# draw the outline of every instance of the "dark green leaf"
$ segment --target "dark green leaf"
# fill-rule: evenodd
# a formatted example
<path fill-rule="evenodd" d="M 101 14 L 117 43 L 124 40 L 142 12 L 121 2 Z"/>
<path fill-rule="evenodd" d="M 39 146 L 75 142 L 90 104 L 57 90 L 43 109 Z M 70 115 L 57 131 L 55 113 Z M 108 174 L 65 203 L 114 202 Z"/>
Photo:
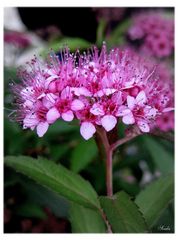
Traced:
<path fill-rule="evenodd" d="M 123 44 L 124 42 L 124 38 L 125 38 L 124 36 L 126 33 L 131 22 L 130 23 L 130 19 L 127 19 L 121 23 L 119 23 L 117 27 L 112 31 L 108 37 L 107 41 L 109 45 L 119 44 Z"/>
<path fill-rule="evenodd" d="M 67 218 L 68 216 L 69 203 L 67 199 L 52 191 L 38 184 L 32 180 L 31 179 L 27 179 L 25 176 L 21 176 L 21 180 L 20 183 L 22 186 L 24 192 L 30 202 L 38 205 L 44 208 L 49 208 L 55 216 L 59 217 L 63 217 Z"/>
<path fill-rule="evenodd" d="M 106 28 L 106 24 L 107 25 L 105 20 L 104 19 L 100 19 L 100 22 L 99 22 L 96 35 L 97 35 L 97 39 L 96 40 L 97 46 L 101 46 L 103 41 L 104 41 L 104 32 Z"/>
<path fill-rule="evenodd" d="M 173 175 L 169 175 L 161 178 L 152 183 L 142 191 L 139 194 L 136 198 L 135 202 L 139 207 L 145 218 L 147 222 L 148 226 L 152 226 L 160 216 L 162 212 L 167 206 L 169 202 L 173 199 L 174 193 L 174 179 Z"/>
<path fill-rule="evenodd" d="M 72 226 L 72 232 L 75 233 L 106 233 L 105 223 L 104 222 L 101 216 L 97 210 L 94 210 L 87 208 L 84 207 L 75 203 L 71 203 L 70 212 L 70 219 Z"/>
<path fill-rule="evenodd" d="M 53 48 L 53 51 L 58 52 L 59 52 L 59 50 L 63 48 L 67 45 L 73 53 L 77 49 L 83 50 L 89 48 L 91 45 L 92 44 L 84 39 L 80 38 L 64 37 L 64 38 L 53 41 L 55 42 L 50 42 L 48 46 L 49 49 Z M 41 55 L 46 56 L 47 52 L 43 50 L 43 53 L 42 51 Z"/>
<path fill-rule="evenodd" d="M 25 203 L 16 209 L 16 213 L 21 216 L 26 217 L 32 217 L 41 219 L 45 219 L 47 217 L 44 211 L 41 207 L 37 205 L 32 203 L 27 202 Z"/>
<path fill-rule="evenodd" d="M 78 172 L 84 169 L 93 159 L 97 154 L 97 148 L 95 143 L 93 139 L 92 139 L 88 141 L 83 141 L 78 144 L 75 148 L 72 153 L 71 162 L 71 170 L 75 171 L 73 172 Z"/>
<path fill-rule="evenodd" d="M 69 150 L 69 145 L 67 144 L 61 144 L 57 145 L 53 144 L 55 145 L 50 146 L 50 155 L 53 161 L 55 162 L 59 161 L 62 156 Z"/>
<path fill-rule="evenodd" d="M 147 136 L 147 138 L 144 138 L 145 143 L 145 147 L 149 150 L 149 152 L 153 159 L 155 163 L 159 170 L 163 173 L 168 173 L 173 171 L 174 166 L 173 159 L 174 161 L 172 153 L 166 150 L 162 145 L 152 138 Z"/>
<path fill-rule="evenodd" d="M 27 198 L 31 203 L 36 204 L 42 207 L 43 208 L 49 208 L 55 216 L 59 217 L 63 217 L 67 218 L 68 216 L 69 203 L 67 199 L 52 191 L 38 184 L 32 180 L 31 179 L 27 179 L 27 177 L 23 176 L 21 176 L 21 180 L 20 183 L 22 186 L 24 192 L 27 197 Z"/>
<path fill-rule="evenodd" d="M 70 132 L 75 130 L 78 129 L 77 126 L 73 125 L 61 120 L 56 121 L 54 124 L 53 123 L 50 127 L 47 134 L 49 135 L 51 134 L 55 134 L 56 136 L 57 132 L 59 134 Z"/>
<path fill-rule="evenodd" d="M 174 207 L 172 203 L 171 203 L 164 211 L 154 225 L 153 224 L 152 231 L 154 233 L 174 233 Z"/>
<path fill-rule="evenodd" d="M 61 165 L 59 163 L 58 165 L 51 161 L 44 159 L 34 159 L 30 157 L 24 156 L 20 156 L 16 157 L 12 156 L 6 156 L 5 159 L 5 164 L 10 167 L 14 168 L 15 170 L 24 174 L 36 181 L 40 184 L 47 187 L 52 190 L 56 192 L 70 200 L 90 208 L 98 208 L 99 204 L 96 193 L 92 187 L 89 182 L 85 181 L 82 177 L 70 171 Z"/>
<path fill-rule="evenodd" d="M 129 195 L 122 191 L 112 196 L 114 197 L 100 197 L 100 201 L 101 205 L 102 206 L 113 231 L 116 233 L 143 233 L 147 231 L 147 229 L 145 221 L 139 209 L 135 203 L 131 200 Z"/>

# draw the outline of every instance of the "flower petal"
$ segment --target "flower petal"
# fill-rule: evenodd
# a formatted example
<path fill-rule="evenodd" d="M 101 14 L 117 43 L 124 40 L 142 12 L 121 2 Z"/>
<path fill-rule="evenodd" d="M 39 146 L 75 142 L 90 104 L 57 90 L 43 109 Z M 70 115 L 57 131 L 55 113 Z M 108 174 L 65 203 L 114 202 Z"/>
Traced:
<path fill-rule="evenodd" d="M 166 112 L 173 111 L 175 109 L 172 107 L 168 107 L 166 108 L 161 112 Z"/>
<path fill-rule="evenodd" d="M 144 109 L 145 116 L 150 119 L 154 119 L 158 112 L 159 111 L 155 108 L 150 107 L 152 106 L 146 106 Z"/>
<path fill-rule="evenodd" d="M 128 107 L 124 106 L 120 106 L 118 109 L 117 113 L 116 111 L 116 116 L 123 116 L 129 114 L 131 111 Z"/>
<path fill-rule="evenodd" d="M 100 90 L 95 93 L 94 96 L 95 97 L 101 97 L 105 95 L 108 96 L 116 92 L 118 90 L 111 88 L 106 88 L 101 90 Z"/>
<path fill-rule="evenodd" d="M 139 105 L 144 105 L 142 104 L 146 103 L 147 99 L 144 91 L 140 91 L 137 96 L 136 99 L 136 103 Z"/>
<path fill-rule="evenodd" d="M 71 99 L 72 97 L 71 88 L 68 86 L 62 90 L 61 95 L 61 99 L 66 99 L 67 98 Z"/>
<path fill-rule="evenodd" d="M 128 124 L 134 124 L 135 122 L 134 116 L 133 116 L 132 112 L 128 113 L 130 114 L 124 115 L 122 119 L 123 123 Z"/>
<path fill-rule="evenodd" d="M 81 124 L 80 131 L 80 132 L 84 139 L 87 140 L 91 138 L 96 131 L 96 129 L 94 125 L 90 122 L 84 122 Z"/>
<path fill-rule="evenodd" d="M 51 108 L 47 113 L 46 116 L 47 122 L 51 124 L 55 122 L 60 116 L 60 114 L 56 108 L 57 107 L 55 107 Z"/>
<path fill-rule="evenodd" d="M 23 121 L 23 129 L 30 128 L 32 128 L 36 126 L 37 124 L 38 126 L 39 121 L 37 116 L 36 113 L 28 113 L 25 117 Z"/>
<path fill-rule="evenodd" d="M 136 102 L 134 97 L 130 96 L 127 96 L 127 103 L 128 107 L 132 110 L 134 107 Z"/>
<path fill-rule="evenodd" d="M 73 111 L 82 110 L 85 106 L 83 102 L 77 99 L 76 99 L 72 102 L 71 107 L 71 108 Z"/>
<path fill-rule="evenodd" d="M 93 104 L 93 105 L 90 110 L 90 112 L 94 115 L 98 116 L 99 114 L 100 116 L 104 115 L 104 111 L 102 105 L 101 105 L 97 103 Z"/>
<path fill-rule="evenodd" d="M 26 107 L 30 109 L 32 109 L 34 105 L 34 100 L 32 99 L 27 99 L 24 103 L 23 105 L 26 109 Z"/>
<path fill-rule="evenodd" d="M 73 112 L 70 110 L 64 113 L 62 113 L 62 116 L 63 120 L 64 120 L 68 122 L 72 121 L 74 117 L 74 116 Z"/>
<path fill-rule="evenodd" d="M 40 122 L 37 126 L 37 133 L 39 137 L 41 137 L 47 132 L 49 125 L 47 122 Z"/>
<path fill-rule="evenodd" d="M 83 87 L 78 87 L 80 88 L 74 87 L 72 87 L 71 89 L 72 93 L 73 91 L 75 95 L 78 96 L 82 95 L 87 97 L 91 97 L 92 95 L 92 94 L 87 88 Z"/>
<path fill-rule="evenodd" d="M 122 103 L 122 92 L 120 91 L 117 92 L 112 95 L 112 101 L 116 102 L 118 104 L 116 105 L 121 105 Z"/>
<path fill-rule="evenodd" d="M 47 88 L 50 83 L 54 80 L 60 77 L 56 75 L 54 75 L 49 77 L 45 80 L 45 88 Z"/>
<path fill-rule="evenodd" d="M 57 96 L 52 93 L 47 93 L 46 96 L 42 99 L 42 103 L 44 107 L 45 106 L 48 110 L 49 109 L 54 106 L 55 102 L 57 98 Z"/>
<path fill-rule="evenodd" d="M 103 127 L 104 127 L 107 132 L 111 130 L 116 126 L 117 122 L 117 121 L 116 117 L 115 117 L 111 115 L 107 115 L 105 116 L 101 119 L 101 123 Z"/>
<path fill-rule="evenodd" d="M 137 124 L 141 131 L 144 132 L 149 132 L 150 130 L 150 128 L 148 124 L 144 121 L 138 121 Z"/>

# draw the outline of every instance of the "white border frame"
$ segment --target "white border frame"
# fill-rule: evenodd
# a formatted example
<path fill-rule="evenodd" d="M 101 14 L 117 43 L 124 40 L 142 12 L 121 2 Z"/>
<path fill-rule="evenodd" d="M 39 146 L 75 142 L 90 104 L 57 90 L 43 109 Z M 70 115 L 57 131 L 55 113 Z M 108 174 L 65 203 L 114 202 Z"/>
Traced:
<path fill-rule="evenodd" d="M 73 7 L 82 6 L 89 7 L 93 6 L 98 7 L 145 7 L 175 7 L 175 23 L 178 22 L 177 15 L 177 11 L 176 4 L 178 1 L 174 0 L 163 0 L 159 1 L 155 0 L 126 0 L 122 1 L 116 0 L 96 0 L 89 0 L 86 2 L 77 0 L 73 1 L 68 0 L 62 1 L 53 0 L 47 1 L 42 0 L 38 1 L 32 0 L 1 0 L 0 7 L 0 20 L 3 24 L 3 8 L 6 7 L 34 7 Z M 175 234 L 112 234 L 114 235 L 108 234 L 4 234 L 3 231 L 3 146 L 3 120 L 1 120 L 0 128 L 1 132 L 0 136 L 2 163 L 0 172 L 1 176 L 0 187 L 1 185 L 1 196 L 0 217 L 1 220 L 0 225 L 0 239 L 4 240 L 11 239 L 16 240 L 27 239 L 31 240 L 32 237 L 35 240 L 42 239 L 47 240 L 60 239 L 64 240 L 73 239 L 85 239 L 87 240 L 95 238 L 104 240 L 108 238 L 112 240 L 119 239 L 143 239 L 141 238 L 149 239 L 153 239 L 157 238 L 162 239 L 175 239 L 177 234 L 176 235 L 177 216 L 175 223 Z M 3 116 L 3 25 L 1 23 L 0 36 L 1 36 L 0 40 L 1 48 L 0 52 L 1 56 L 0 60 L 1 83 L 2 84 L 0 88 L 1 108 L 2 112 L 1 116 Z M 175 77 L 175 93 L 177 92 L 177 85 L 176 81 L 178 81 Z M 175 122 L 177 122 L 177 111 L 175 111 Z M 176 44 L 178 40 L 176 30 L 175 39 Z M 175 63 L 178 63 L 177 58 L 177 54 L 175 54 Z M 175 162 L 175 173 L 177 172 L 177 165 L 176 161 Z M 177 191 L 175 187 L 175 199 L 177 199 Z M 177 98 L 175 94 L 175 105 L 177 106 Z M 175 132 L 177 133 L 177 124 L 175 126 Z M 175 160 L 178 152 L 175 150 Z M 175 175 L 175 183 L 177 183 L 177 179 L 176 174 Z M 177 71 L 175 68 L 175 76 L 177 75 Z M 177 134 L 174 135 L 176 135 L 175 140 L 177 140 Z M 176 141 L 175 143 L 175 148 L 176 149 Z"/>

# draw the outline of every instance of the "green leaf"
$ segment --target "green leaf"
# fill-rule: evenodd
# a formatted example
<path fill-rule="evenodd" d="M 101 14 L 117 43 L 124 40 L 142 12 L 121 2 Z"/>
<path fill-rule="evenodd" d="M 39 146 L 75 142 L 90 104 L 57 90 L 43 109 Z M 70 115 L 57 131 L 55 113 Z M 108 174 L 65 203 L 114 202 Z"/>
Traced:
<path fill-rule="evenodd" d="M 66 133 L 77 130 L 78 128 L 78 126 L 73 125 L 61 120 L 57 120 L 54 124 L 51 125 L 48 131 L 48 135 L 49 135 L 51 134 L 56 135 L 56 133 L 63 134 L 61 133 Z"/>
<path fill-rule="evenodd" d="M 131 200 L 129 195 L 122 191 L 112 196 L 114 197 L 100 197 L 100 201 L 101 205 L 102 206 L 113 231 L 116 233 L 142 233 L 147 232 L 147 227 L 144 219 L 136 204 Z"/>
<path fill-rule="evenodd" d="M 97 148 L 94 140 L 92 139 L 88 141 L 83 141 L 78 144 L 75 148 L 72 153 L 71 160 L 71 170 L 77 173 L 84 169 L 94 158 L 97 154 Z"/>
<path fill-rule="evenodd" d="M 54 144 L 50 146 L 50 155 L 53 161 L 55 162 L 59 161 L 62 156 L 65 155 L 66 151 L 67 153 L 69 149 L 69 145 L 67 144 L 60 144 L 59 146 Z"/>
<path fill-rule="evenodd" d="M 163 173 L 168 173 L 173 172 L 174 166 L 173 159 L 174 161 L 173 155 L 162 146 L 162 145 L 152 138 L 147 136 L 147 138 L 144 138 L 145 143 L 145 147 L 149 150 L 149 152 L 153 159 L 155 163 L 159 170 Z"/>
<path fill-rule="evenodd" d="M 75 233 L 106 233 L 106 229 L 105 224 L 101 216 L 97 210 L 93 210 L 84 207 L 75 203 L 71 203 L 70 212 L 70 219 L 72 226 L 72 232 Z"/>
<path fill-rule="evenodd" d="M 47 216 L 42 208 L 36 204 L 30 203 L 31 202 L 27 202 L 25 203 L 19 207 L 17 208 L 15 212 L 19 215 L 25 217 L 33 217 L 41 219 L 45 219 Z"/>
<path fill-rule="evenodd" d="M 27 197 L 28 200 L 32 203 L 40 206 L 43 208 L 49 208 L 55 216 L 64 218 L 68 218 L 69 201 L 66 198 L 62 197 L 58 194 L 38 184 L 32 180 L 31 179 L 27 179 L 27 177 L 23 176 L 21 176 L 21 179 L 20 184 L 22 185 L 23 191 Z"/>
<path fill-rule="evenodd" d="M 97 194 L 92 187 L 89 182 L 85 181 L 82 177 L 70 171 L 61 165 L 59 163 L 58 165 L 51 161 L 44 159 L 34 159 L 30 157 L 24 156 L 15 157 L 13 156 L 6 156 L 5 159 L 5 164 L 10 167 L 14 168 L 15 170 L 24 174 L 36 181 L 40 184 L 50 189 L 64 197 L 70 200 L 90 208 L 99 208 L 99 202 L 97 198 Z"/>
<path fill-rule="evenodd" d="M 174 233 L 175 224 L 174 221 L 174 205 L 175 204 L 171 203 L 169 205 L 163 212 L 159 218 L 153 226 L 151 230 L 152 230 L 152 233 Z"/>
<path fill-rule="evenodd" d="M 54 52 L 58 52 L 67 45 L 70 49 L 73 53 L 74 51 L 75 53 L 76 49 L 84 50 L 90 47 L 91 45 L 92 44 L 84 39 L 80 38 L 65 37 L 61 39 L 59 39 L 49 43 L 48 48 L 50 49 L 52 48 Z M 46 56 L 47 53 L 44 49 L 43 52 L 41 54 L 42 56 Z"/>
<path fill-rule="evenodd" d="M 129 27 L 131 22 L 130 19 L 127 19 L 121 23 L 119 23 L 117 27 L 111 32 L 107 39 L 108 44 L 111 46 L 115 44 L 123 44 L 124 42 L 125 37 L 124 36 L 126 33 Z"/>
<path fill-rule="evenodd" d="M 136 198 L 135 202 L 139 207 L 145 218 L 149 227 L 153 225 L 158 219 L 163 211 L 168 206 L 169 202 L 173 199 L 174 195 L 174 179 L 173 175 L 166 175 L 168 176 L 164 176 L 152 183 L 142 191 L 139 194 Z"/>
<path fill-rule="evenodd" d="M 97 28 L 97 34 L 96 32 L 97 37 L 96 38 L 96 42 L 97 46 L 101 46 L 103 41 L 104 41 L 104 32 L 106 28 L 107 23 L 106 22 L 104 19 L 100 19 L 100 21 Z"/>

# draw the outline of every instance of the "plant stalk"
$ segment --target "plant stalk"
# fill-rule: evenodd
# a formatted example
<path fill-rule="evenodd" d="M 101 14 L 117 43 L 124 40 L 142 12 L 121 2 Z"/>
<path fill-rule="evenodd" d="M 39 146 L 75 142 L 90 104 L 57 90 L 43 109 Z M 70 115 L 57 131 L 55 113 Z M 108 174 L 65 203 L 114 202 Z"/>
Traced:
<path fill-rule="evenodd" d="M 102 128 L 98 127 L 97 130 L 98 135 L 99 135 L 104 148 L 106 160 L 106 180 L 107 196 L 111 197 L 113 194 L 113 183 L 112 164 L 112 159 L 114 150 L 119 146 L 125 143 L 142 134 L 138 128 L 134 126 L 130 130 L 129 128 L 129 133 L 125 135 L 125 137 L 116 141 L 115 143 L 110 144 L 108 139 L 107 134 L 104 128 Z"/>
<path fill-rule="evenodd" d="M 107 196 L 111 196 L 113 195 L 112 172 L 112 159 L 113 151 L 110 146 L 106 132 L 103 128 L 98 128 L 97 131 L 103 144 L 105 153 L 106 161 L 106 184 L 107 192 Z"/>
<path fill-rule="evenodd" d="M 113 194 L 113 184 L 112 169 L 112 159 L 113 151 L 109 148 L 108 150 L 107 148 L 106 157 L 106 184 L 107 192 L 107 196 L 112 196 Z"/>

